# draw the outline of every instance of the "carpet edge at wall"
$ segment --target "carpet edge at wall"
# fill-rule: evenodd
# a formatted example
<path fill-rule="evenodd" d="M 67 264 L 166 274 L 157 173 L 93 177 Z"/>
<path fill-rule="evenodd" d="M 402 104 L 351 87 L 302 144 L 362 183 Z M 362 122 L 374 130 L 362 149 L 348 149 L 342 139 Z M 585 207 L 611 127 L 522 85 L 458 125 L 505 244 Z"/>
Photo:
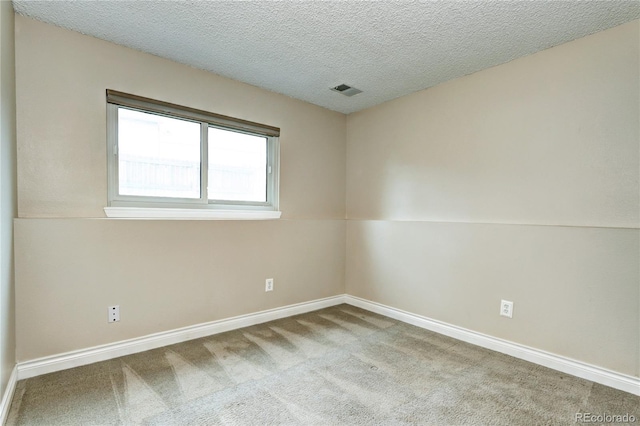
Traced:
<path fill-rule="evenodd" d="M 205 323 L 109 344 L 18 363 L 13 373 L 3 399 L 0 414 L 7 415 L 11 399 L 16 380 L 21 380 L 40 375 L 106 360 L 237 329 L 345 303 L 363 309 L 469 343 L 505 354 L 565 373 L 640 396 L 640 378 L 631 376 L 579 361 L 466 329 L 357 297 L 344 294 L 216 321 Z"/>
<path fill-rule="evenodd" d="M 426 317 L 408 312 L 361 298 L 347 295 L 345 302 L 351 305 L 419 327 L 469 343 L 505 354 L 571 375 L 640 396 L 640 378 L 628 375 L 534 348 L 487 335 Z"/>
<path fill-rule="evenodd" d="M 3 395 L 0 404 L 0 425 L 4 425 L 6 421 L 8 414 L 10 410 L 13 397 L 18 379 L 18 369 L 16 365 L 12 371 L 8 381 Z"/>

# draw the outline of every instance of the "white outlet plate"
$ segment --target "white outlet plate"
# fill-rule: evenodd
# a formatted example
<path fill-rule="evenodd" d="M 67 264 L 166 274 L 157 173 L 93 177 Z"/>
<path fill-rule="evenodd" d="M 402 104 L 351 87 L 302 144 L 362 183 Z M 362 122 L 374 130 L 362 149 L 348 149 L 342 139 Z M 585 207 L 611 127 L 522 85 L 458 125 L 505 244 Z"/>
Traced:
<path fill-rule="evenodd" d="M 504 300 L 501 300 L 500 311 L 500 315 L 505 317 L 512 318 L 513 314 L 513 302 Z"/>
<path fill-rule="evenodd" d="M 265 292 L 273 291 L 274 287 L 274 279 L 272 278 L 268 278 L 270 279 L 266 279 L 265 284 Z"/>
<path fill-rule="evenodd" d="M 120 309 L 119 305 L 114 305 L 116 306 L 112 306 L 108 307 L 108 321 L 109 323 L 116 322 L 120 321 Z"/>

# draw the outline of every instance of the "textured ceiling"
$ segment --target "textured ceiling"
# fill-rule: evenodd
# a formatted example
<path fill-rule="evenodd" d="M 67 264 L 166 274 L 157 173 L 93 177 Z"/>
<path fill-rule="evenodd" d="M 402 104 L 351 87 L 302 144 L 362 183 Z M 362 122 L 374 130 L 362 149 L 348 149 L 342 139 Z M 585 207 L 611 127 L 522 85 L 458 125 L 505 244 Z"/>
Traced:
<path fill-rule="evenodd" d="M 39 1 L 14 0 L 14 8 L 18 13 L 46 22 L 186 64 L 344 113 L 349 113 L 584 36 L 621 24 L 640 17 L 640 1 L 438 1 L 413 2 L 399 1 L 366 2 L 362 1 L 323 2 L 314 1 Z M 344 82 L 363 90 L 361 94 L 348 98 L 328 89 Z"/>

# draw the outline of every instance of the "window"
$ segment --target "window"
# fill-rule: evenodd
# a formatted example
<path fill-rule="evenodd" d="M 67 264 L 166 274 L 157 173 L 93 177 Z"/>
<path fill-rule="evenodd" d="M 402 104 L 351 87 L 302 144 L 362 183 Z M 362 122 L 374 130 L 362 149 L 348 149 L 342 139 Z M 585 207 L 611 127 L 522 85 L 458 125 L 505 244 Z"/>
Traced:
<path fill-rule="evenodd" d="M 217 218 L 246 219 L 266 219 L 279 217 L 278 204 L 278 170 L 279 156 L 278 143 L 279 129 L 268 126 L 118 92 L 107 90 L 107 118 L 109 207 L 104 209 L 109 217 Z"/>

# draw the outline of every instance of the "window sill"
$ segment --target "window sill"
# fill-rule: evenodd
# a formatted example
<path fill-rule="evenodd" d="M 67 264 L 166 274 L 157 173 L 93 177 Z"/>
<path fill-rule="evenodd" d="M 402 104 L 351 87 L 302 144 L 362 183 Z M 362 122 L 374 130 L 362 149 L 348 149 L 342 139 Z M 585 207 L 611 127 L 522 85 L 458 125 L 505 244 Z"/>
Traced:
<path fill-rule="evenodd" d="M 170 208 L 150 208 L 128 207 L 105 207 L 104 210 L 108 218 L 154 220 L 268 220 L 279 219 L 281 215 L 281 211 L 237 210 L 190 209 Z"/>

